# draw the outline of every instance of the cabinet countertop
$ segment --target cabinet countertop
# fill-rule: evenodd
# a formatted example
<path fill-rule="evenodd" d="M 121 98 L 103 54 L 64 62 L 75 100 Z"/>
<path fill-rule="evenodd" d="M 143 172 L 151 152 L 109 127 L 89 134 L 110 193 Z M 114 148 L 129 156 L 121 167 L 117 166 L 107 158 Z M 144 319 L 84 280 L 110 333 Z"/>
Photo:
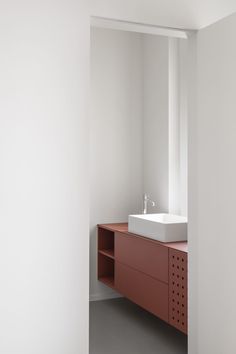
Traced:
<path fill-rule="evenodd" d="M 188 253 L 188 245 L 187 241 L 181 242 L 175 242 L 165 243 L 142 236 L 138 235 L 135 234 L 136 237 L 138 237 L 142 238 L 151 242 L 157 243 L 165 247 L 181 251 L 187 253 Z M 113 223 L 109 224 L 98 224 L 98 227 L 100 227 L 108 230 L 114 232 L 118 232 L 129 235 L 135 235 L 129 232 L 128 231 L 128 223 Z"/>

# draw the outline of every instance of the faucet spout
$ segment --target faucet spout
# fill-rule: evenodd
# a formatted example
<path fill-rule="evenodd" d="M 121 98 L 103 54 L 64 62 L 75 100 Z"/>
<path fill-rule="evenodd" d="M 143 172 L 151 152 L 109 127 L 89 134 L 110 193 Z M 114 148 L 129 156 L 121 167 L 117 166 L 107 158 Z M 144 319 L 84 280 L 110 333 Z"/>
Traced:
<path fill-rule="evenodd" d="M 151 204 L 153 207 L 157 204 L 152 200 L 150 199 L 146 193 L 144 193 L 143 198 L 143 214 L 147 214 L 148 204 L 148 202 L 151 203 Z"/>

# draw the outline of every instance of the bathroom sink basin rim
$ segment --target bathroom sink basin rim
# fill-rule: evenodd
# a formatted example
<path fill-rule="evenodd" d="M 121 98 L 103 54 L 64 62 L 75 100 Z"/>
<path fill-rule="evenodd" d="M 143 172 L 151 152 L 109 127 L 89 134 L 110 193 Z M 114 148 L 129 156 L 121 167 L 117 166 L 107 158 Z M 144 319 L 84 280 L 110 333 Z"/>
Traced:
<path fill-rule="evenodd" d="M 129 232 L 149 238 L 163 242 L 178 242 L 187 240 L 187 218 L 182 216 L 164 213 L 160 213 L 158 214 L 149 214 L 133 215 L 129 215 L 128 230 Z"/>

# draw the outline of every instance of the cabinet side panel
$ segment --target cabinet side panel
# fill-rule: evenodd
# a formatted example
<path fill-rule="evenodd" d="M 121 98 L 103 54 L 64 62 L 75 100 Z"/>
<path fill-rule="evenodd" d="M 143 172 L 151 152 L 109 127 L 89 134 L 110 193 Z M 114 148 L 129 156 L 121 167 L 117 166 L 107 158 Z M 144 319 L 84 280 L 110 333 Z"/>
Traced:
<path fill-rule="evenodd" d="M 187 334 L 187 326 L 188 328 L 187 319 L 188 315 L 187 310 L 187 293 L 188 295 L 187 286 L 187 255 L 186 253 L 170 249 L 169 252 L 169 323 L 181 331 Z"/>

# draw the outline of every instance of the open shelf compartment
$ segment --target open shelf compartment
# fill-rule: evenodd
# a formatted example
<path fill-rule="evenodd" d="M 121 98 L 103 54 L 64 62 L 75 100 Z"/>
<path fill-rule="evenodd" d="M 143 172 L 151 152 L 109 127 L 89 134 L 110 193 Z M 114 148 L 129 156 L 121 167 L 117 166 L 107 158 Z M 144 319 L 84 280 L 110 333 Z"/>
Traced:
<path fill-rule="evenodd" d="M 109 287 L 114 288 L 114 262 L 115 257 L 114 250 L 114 232 L 111 231 L 103 228 L 98 227 L 98 279 Z"/>
<path fill-rule="evenodd" d="M 98 251 L 99 253 L 111 258 L 114 258 L 114 232 L 98 227 Z"/>
<path fill-rule="evenodd" d="M 114 260 L 99 253 L 98 256 L 98 279 L 107 285 L 113 288 L 114 288 Z"/>

